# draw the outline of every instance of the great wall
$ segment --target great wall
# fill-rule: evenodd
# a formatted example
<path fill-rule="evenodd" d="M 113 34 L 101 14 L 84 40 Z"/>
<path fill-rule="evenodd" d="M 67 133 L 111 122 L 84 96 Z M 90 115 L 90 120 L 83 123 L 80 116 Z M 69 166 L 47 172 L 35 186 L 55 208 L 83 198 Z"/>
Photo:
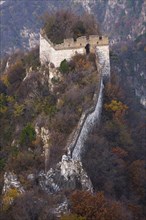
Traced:
<path fill-rule="evenodd" d="M 108 37 L 94 35 L 90 35 L 88 38 L 85 36 L 79 37 L 75 40 L 72 38 L 68 39 L 64 39 L 63 43 L 59 44 L 54 44 L 49 40 L 47 36 L 43 30 L 41 30 L 40 33 L 40 61 L 42 65 L 49 63 L 52 63 L 56 66 L 54 67 L 59 67 L 62 60 L 63 61 L 64 59 L 68 60 L 72 59 L 70 58 L 77 54 L 86 54 L 88 47 L 89 52 L 94 53 L 95 53 L 96 48 L 103 48 L 108 46 L 109 44 L 109 42 Z"/>
<path fill-rule="evenodd" d="M 84 170 L 82 164 L 82 155 L 85 150 L 85 143 L 87 139 L 89 133 L 93 128 L 96 123 L 100 122 L 100 117 L 102 110 L 102 101 L 104 85 L 104 80 L 110 77 L 110 69 L 109 46 L 109 42 L 107 37 L 89 36 L 88 40 L 85 36 L 79 38 L 75 41 L 72 39 L 64 39 L 63 43 L 58 45 L 54 45 L 47 37 L 44 33 L 41 32 L 40 37 L 40 60 L 42 65 L 46 64 L 53 63 L 55 67 L 59 67 L 60 63 L 65 59 L 70 60 L 72 56 L 78 53 L 85 54 L 86 50 L 85 48 L 88 43 L 90 46 L 90 52 L 95 53 L 96 57 L 97 75 L 99 78 L 99 82 L 95 91 L 93 99 L 93 103 L 90 108 L 83 112 L 79 121 L 76 127 L 70 136 L 66 145 L 67 155 L 63 155 L 61 162 L 58 163 L 54 169 L 51 168 L 48 172 L 40 173 L 39 178 L 40 185 L 42 189 L 48 192 L 54 192 L 69 188 L 70 189 L 76 189 L 76 180 L 80 183 L 83 190 L 93 191 L 92 184 L 87 174 Z"/>
<path fill-rule="evenodd" d="M 93 99 L 93 103 L 90 108 L 83 112 L 78 124 L 72 134 L 66 146 L 67 154 L 62 156 L 62 160 L 53 168 L 46 170 L 40 171 L 37 175 L 37 181 L 41 189 L 48 193 L 52 193 L 60 191 L 69 189 L 74 190 L 80 185 L 81 189 L 91 191 L 92 193 L 93 189 L 92 182 L 85 171 L 82 164 L 82 154 L 85 150 L 85 142 L 87 138 L 89 133 L 97 122 L 100 122 L 100 117 L 102 110 L 102 102 L 103 90 L 104 88 L 103 83 L 104 79 L 110 77 L 110 66 L 109 51 L 108 38 L 107 40 L 95 46 L 94 51 L 96 56 L 97 72 L 97 77 L 99 77 L 99 82 L 97 85 Z M 45 39 L 41 34 L 40 39 L 40 61 L 44 64 L 46 64 L 42 62 L 52 62 L 52 58 L 53 56 L 55 62 L 55 56 L 57 56 L 57 52 L 64 51 L 69 52 L 69 59 L 71 54 L 69 49 L 64 48 L 63 44 L 60 46 L 54 45 L 47 39 Z M 5 173 L 3 192 L 7 190 L 11 187 L 18 189 L 22 194 L 24 190 L 17 178 L 13 173 L 9 172 L 10 173 Z M 63 207 L 63 210 L 68 207 L 68 203 L 65 197 L 63 201 L 60 205 L 55 211 L 57 213 L 61 213 Z M 50 55 L 50 50 L 51 48 L 52 57 L 45 57 L 45 60 L 41 60 L 44 53 Z M 60 61 L 53 64 L 57 67 L 61 61 L 62 57 L 60 55 Z M 79 47 L 78 52 L 82 49 L 84 49 L 84 53 L 86 52 L 84 47 Z M 48 130 L 44 130 L 45 135 L 49 135 Z M 36 175 L 30 174 L 30 178 L 32 178 Z M 53 54 L 53 50 L 56 52 Z M 60 49 L 55 49 L 57 47 Z M 66 42 L 66 40 L 63 41 Z"/>

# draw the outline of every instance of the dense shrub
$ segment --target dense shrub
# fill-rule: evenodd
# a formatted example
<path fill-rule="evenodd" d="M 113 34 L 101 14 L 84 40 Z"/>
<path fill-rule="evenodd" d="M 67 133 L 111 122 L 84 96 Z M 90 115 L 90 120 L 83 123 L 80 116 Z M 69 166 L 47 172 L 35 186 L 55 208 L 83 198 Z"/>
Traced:
<path fill-rule="evenodd" d="M 111 220 L 121 220 L 126 219 L 124 220 L 129 220 L 131 219 L 131 215 L 130 211 L 126 210 L 122 203 L 110 200 L 109 200 L 104 196 L 103 192 L 99 192 L 95 194 L 94 195 L 88 192 L 78 191 L 74 192 L 73 192 L 71 196 L 71 211 L 73 214 L 77 214 L 77 216 L 81 216 L 85 218 L 87 220 Z"/>
<path fill-rule="evenodd" d="M 8 75 L 8 80 L 10 84 L 16 83 L 17 81 L 20 82 L 22 82 L 20 81 L 24 78 L 25 74 L 25 69 L 23 63 L 19 60 L 11 66 L 8 70 L 6 74 Z"/>
<path fill-rule="evenodd" d="M 61 217 L 61 220 L 86 220 L 86 218 L 84 217 L 79 216 L 75 214 L 69 214 L 67 215 L 68 214 L 64 215 Z"/>
<path fill-rule="evenodd" d="M 3 94 L 0 94 L 0 112 L 1 114 L 6 112 L 8 108 L 7 107 L 7 96 Z"/>
<path fill-rule="evenodd" d="M 83 71 L 88 70 L 91 68 L 93 68 L 94 64 L 95 59 L 94 61 L 95 56 L 92 60 L 91 58 L 91 62 L 86 56 L 87 55 L 82 54 L 78 54 L 74 56 L 73 55 L 71 62 L 70 60 L 70 64 L 73 70 L 79 70 L 77 71 L 85 70 Z"/>
<path fill-rule="evenodd" d="M 27 146 L 28 145 L 29 146 L 32 142 L 33 141 L 35 140 L 36 136 L 35 130 L 31 124 L 27 124 L 23 129 L 20 135 L 20 144 L 26 145 Z"/>
<path fill-rule="evenodd" d="M 4 158 L 0 158 L 0 173 L 2 171 L 5 166 L 6 161 L 5 160 Z"/>
<path fill-rule="evenodd" d="M 29 152 L 25 151 L 21 152 L 19 152 L 16 156 L 12 156 L 10 159 L 10 161 L 9 163 L 8 162 L 8 167 L 9 165 L 11 166 L 11 169 L 15 170 L 16 173 L 19 173 L 27 170 L 31 170 L 31 167 L 33 167 L 33 154 Z M 10 162 L 11 162 L 13 164 L 11 165 L 10 164 Z"/>
<path fill-rule="evenodd" d="M 3 204 L 2 208 L 5 212 L 7 210 L 12 203 L 14 199 L 16 199 L 19 195 L 20 194 L 18 190 L 14 188 L 15 189 L 11 188 L 13 189 L 10 188 L 6 193 L 3 198 Z"/>
<path fill-rule="evenodd" d="M 32 70 L 36 70 L 40 65 L 39 56 L 39 49 L 38 47 L 33 49 L 25 55 L 22 60 L 24 64 L 24 65 L 26 68 L 30 68 L 31 66 Z"/>
<path fill-rule="evenodd" d="M 1 219 L 4 220 L 9 220 L 7 219 L 16 220 L 58 220 L 58 216 L 57 218 L 53 212 L 55 206 L 56 208 L 57 206 L 57 204 L 62 201 L 61 194 L 60 196 L 55 194 L 56 195 L 51 194 L 49 195 L 41 191 L 39 191 L 37 187 L 34 187 L 34 188 L 27 191 L 15 198 L 10 208 L 4 212 L 4 209 L 0 214 Z"/>
<path fill-rule="evenodd" d="M 74 14 L 73 12 L 65 11 L 61 10 L 63 11 L 58 11 L 54 14 L 52 14 L 46 13 L 42 18 L 42 19 L 44 23 L 44 29 L 49 39 L 54 43 L 62 43 L 64 38 L 72 38 L 72 36 L 75 40 L 78 37 L 85 35 L 99 34 L 100 32 L 99 27 L 93 16 L 87 13 L 86 13 L 81 16 Z"/>
<path fill-rule="evenodd" d="M 60 65 L 59 69 L 61 72 L 62 73 L 68 73 L 69 69 L 69 65 L 66 59 L 62 61 Z"/>

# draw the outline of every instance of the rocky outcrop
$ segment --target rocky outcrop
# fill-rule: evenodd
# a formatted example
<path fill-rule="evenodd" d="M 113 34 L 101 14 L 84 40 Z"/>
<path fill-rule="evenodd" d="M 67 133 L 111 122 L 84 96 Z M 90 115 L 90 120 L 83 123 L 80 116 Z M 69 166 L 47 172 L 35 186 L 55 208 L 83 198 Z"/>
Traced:
<path fill-rule="evenodd" d="M 46 174 L 45 172 L 41 172 L 38 177 L 39 183 L 42 189 L 48 193 L 53 193 L 58 192 L 62 190 L 73 190 L 77 189 L 88 190 L 93 191 L 92 183 L 84 170 L 80 161 L 76 161 L 69 157 L 70 156 L 63 155 L 62 157 L 62 161 L 58 163 L 54 169 L 52 167 Z"/>
<path fill-rule="evenodd" d="M 49 160 L 50 156 L 50 132 L 47 128 L 43 127 L 41 127 L 39 128 L 36 124 L 35 129 L 35 130 L 37 137 L 41 138 L 41 140 L 43 144 L 43 151 L 45 163 L 45 171 L 49 170 L 48 169 Z"/>
<path fill-rule="evenodd" d="M 2 193 L 4 194 L 6 193 L 11 189 L 18 189 L 16 190 L 20 193 L 23 193 L 24 191 L 24 189 L 21 184 L 18 180 L 16 175 L 12 172 L 5 172 L 4 177 L 4 184 Z"/>

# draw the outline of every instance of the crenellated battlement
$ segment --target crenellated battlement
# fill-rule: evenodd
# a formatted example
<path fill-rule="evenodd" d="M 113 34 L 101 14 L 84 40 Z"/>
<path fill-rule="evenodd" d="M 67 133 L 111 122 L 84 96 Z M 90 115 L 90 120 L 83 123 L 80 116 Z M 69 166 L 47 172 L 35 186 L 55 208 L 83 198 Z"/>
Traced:
<path fill-rule="evenodd" d="M 59 44 L 55 44 L 51 42 L 45 33 L 44 30 L 41 30 L 40 35 L 41 33 L 41 36 L 45 38 L 51 45 L 55 50 L 70 49 L 72 49 L 84 47 L 88 44 L 90 44 L 91 47 L 94 47 L 98 45 L 107 45 L 109 44 L 109 40 L 108 37 L 105 36 L 91 35 L 89 37 L 83 36 L 79 37 L 75 40 L 72 38 L 64 39 L 63 43 Z"/>
<path fill-rule="evenodd" d="M 64 39 L 63 43 L 59 44 L 55 44 L 49 40 L 44 30 L 41 30 L 40 33 L 40 60 L 41 64 L 49 63 L 50 62 L 54 64 L 57 68 L 60 64 L 62 60 L 63 61 L 65 59 L 70 60 L 73 55 L 78 54 L 78 53 L 83 54 L 87 53 L 87 45 L 88 47 L 89 52 L 94 53 L 95 53 L 97 47 L 102 46 L 107 46 L 109 45 L 109 41 L 108 37 L 105 36 L 91 35 L 88 37 L 84 36 L 78 37 L 75 41 L 73 38 L 65 39 Z"/>

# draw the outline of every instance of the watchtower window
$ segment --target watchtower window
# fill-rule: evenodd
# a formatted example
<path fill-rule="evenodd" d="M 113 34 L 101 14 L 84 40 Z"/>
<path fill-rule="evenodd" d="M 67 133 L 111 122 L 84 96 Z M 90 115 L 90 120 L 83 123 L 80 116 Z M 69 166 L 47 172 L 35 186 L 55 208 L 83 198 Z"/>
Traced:
<path fill-rule="evenodd" d="M 97 45 L 99 43 L 97 40 Z"/>
<path fill-rule="evenodd" d="M 86 52 L 86 54 L 89 54 L 90 52 L 90 44 L 88 44 L 85 46 Z"/>
<path fill-rule="evenodd" d="M 100 35 L 99 40 L 102 40 L 102 36 L 101 37 Z"/>

